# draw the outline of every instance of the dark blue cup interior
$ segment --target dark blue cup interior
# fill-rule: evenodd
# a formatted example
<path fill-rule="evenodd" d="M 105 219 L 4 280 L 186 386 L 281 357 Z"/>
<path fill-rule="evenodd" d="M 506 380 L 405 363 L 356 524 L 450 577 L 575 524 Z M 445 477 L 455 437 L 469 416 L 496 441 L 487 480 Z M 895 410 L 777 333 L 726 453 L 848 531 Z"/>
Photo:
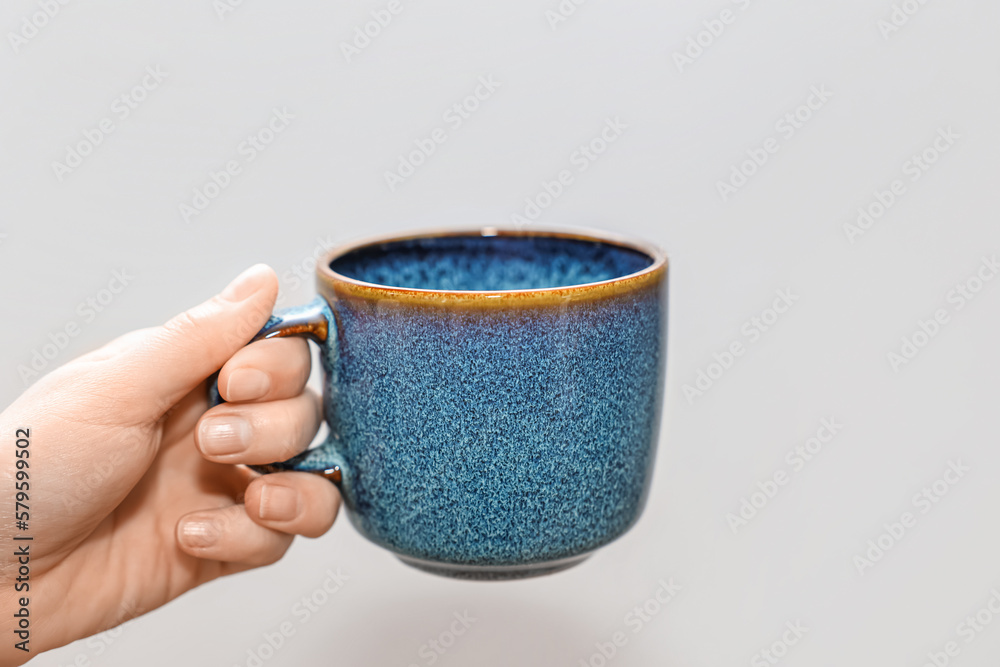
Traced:
<path fill-rule="evenodd" d="M 655 261 L 644 253 L 627 247 L 575 238 L 548 236 L 470 236 L 425 237 L 396 241 L 360 248 L 334 260 L 330 267 L 337 273 L 359 281 L 392 287 L 452 291 L 490 291 L 558 288 L 616 279 L 641 271 Z"/>

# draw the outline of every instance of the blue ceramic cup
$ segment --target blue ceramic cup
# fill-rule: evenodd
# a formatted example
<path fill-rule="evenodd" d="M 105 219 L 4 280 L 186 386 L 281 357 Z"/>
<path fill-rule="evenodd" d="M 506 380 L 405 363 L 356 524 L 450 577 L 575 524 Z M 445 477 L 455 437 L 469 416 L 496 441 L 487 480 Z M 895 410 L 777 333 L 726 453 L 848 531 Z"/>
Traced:
<path fill-rule="evenodd" d="M 484 229 L 409 234 L 350 245 L 332 251 L 317 268 L 319 297 L 310 304 L 275 314 L 256 339 L 292 335 L 308 336 L 319 345 L 324 373 L 324 412 L 331 434 L 326 442 L 286 462 L 256 468 L 262 472 L 291 469 L 321 473 L 339 485 L 350 520 L 363 535 L 413 566 L 448 576 L 487 579 L 517 578 L 556 571 L 575 564 L 628 530 L 636 521 L 647 498 L 659 426 L 665 362 L 667 259 L 656 247 L 596 231 Z"/>

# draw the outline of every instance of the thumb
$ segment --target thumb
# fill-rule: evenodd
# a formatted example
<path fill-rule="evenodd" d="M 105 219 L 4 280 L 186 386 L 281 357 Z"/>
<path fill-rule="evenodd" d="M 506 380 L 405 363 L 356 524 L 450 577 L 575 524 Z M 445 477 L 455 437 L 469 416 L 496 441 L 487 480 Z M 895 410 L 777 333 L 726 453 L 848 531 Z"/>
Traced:
<path fill-rule="evenodd" d="M 203 303 L 174 317 L 163 325 L 143 331 L 120 359 L 132 380 L 127 384 L 141 404 L 155 406 L 155 419 L 159 417 L 213 373 L 217 371 L 262 328 L 269 318 L 277 298 L 278 284 L 275 272 L 267 265 L 259 264 L 246 270 L 230 283 L 222 292 Z"/>

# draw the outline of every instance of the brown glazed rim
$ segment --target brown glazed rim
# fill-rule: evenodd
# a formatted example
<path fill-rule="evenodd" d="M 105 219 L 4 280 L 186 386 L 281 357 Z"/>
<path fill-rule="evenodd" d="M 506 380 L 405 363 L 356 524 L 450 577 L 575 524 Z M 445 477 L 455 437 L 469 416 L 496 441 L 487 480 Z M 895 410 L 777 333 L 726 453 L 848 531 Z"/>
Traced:
<path fill-rule="evenodd" d="M 566 227 L 561 228 L 547 227 L 516 229 L 492 226 L 417 230 L 403 234 L 382 235 L 344 244 L 331 249 L 317 266 L 317 275 L 320 283 L 330 287 L 338 297 L 351 296 L 364 299 L 390 300 L 414 304 L 442 305 L 448 304 L 489 307 L 493 306 L 508 307 L 514 304 L 527 306 L 565 303 L 569 301 L 597 299 L 618 295 L 656 284 L 667 272 L 668 262 L 666 254 L 655 245 L 612 233 L 590 229 Z M 437 237 L 472 237 L 476 236 L 544 237 L 582 240 L 617 246 L 640 252 L 652 260 L 650 266 L 634 273 L 608 280 L 562 287 L 488 291 L 439 290 L 397 287 L 365 282 L 340 274 L 329 267 L 333 261 L 354 251 L 373 246 L 422 238 Z"/>

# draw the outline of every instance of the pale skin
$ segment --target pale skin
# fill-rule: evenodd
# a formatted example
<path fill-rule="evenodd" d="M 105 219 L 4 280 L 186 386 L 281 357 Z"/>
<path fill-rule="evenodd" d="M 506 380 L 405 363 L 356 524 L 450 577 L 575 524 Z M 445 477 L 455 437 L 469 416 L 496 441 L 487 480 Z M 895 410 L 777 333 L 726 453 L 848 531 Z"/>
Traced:
<path fill-rule="evenodd" d="M 320 398 L 305 386 L 311 368 L 308 347 L 303 339 L 272 339 L 245 345 L 268 319 L 277 296 L 278 280 L 271 269 L 260 264 L 244 272 L 219 295 L 160 326 L 131 332 L 41 378 L 0 415 L 0 540 L 3 546 L 0 575 L 0 665 L 20 665 L 41 652 L 87 637 L 154 609 L 207 581 L 278 561 L 296 536 L 318 537 L 332 527 L 341 501 L 336 487 L 326 479 L 309 473 L 285 472 L 261 476 L 238 464 L 260 464 L 283 460 L 307 448 L 321 422 Z M 15 529 L 16 430 L 30 430 L 30 523 L 26 533 Z M 15 649 L 16 612 L 21 596 L 30 599 L 30 653 Z M 13 544 L 30 544 L 30 592 L 15 592 L 19 568 Z M 208 409 L 206 379 L 221 368 L 219 388 L 227 403 Z M 32 542 L 13 542 L 14 535 L 31 535 Z"/>

